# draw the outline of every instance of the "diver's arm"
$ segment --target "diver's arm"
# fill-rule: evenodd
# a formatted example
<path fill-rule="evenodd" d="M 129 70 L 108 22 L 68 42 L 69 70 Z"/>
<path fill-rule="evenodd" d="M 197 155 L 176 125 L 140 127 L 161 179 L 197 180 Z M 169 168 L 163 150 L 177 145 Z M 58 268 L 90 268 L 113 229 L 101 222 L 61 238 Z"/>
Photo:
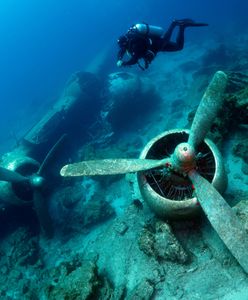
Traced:
<path fill-rule="evenodd" d="M 129 59 L 131 60 L 125 61 L 122 62 L 122 66 L 128 66 L 136 64 L 138 62 L 138 58 L 135 56 L 133 56 Z"/>
<path fill-rule="evenodd" d="M 123 66 L 123 62 L 122 60 L 125 54 L 126 50 L 125 46 L 124 48 L 123 46 L 119 51 L 117 57 L 117 67 L 119 67 Z"/>
<path fill-rule="evenodd" d="M 118 62 L 120 59 L 121 61 L 124 56 L 126 51 L 126 48 L 122 47 L 119 51 L 117 57 Z"/>
<path fill-rule="evenodd" d="M 117 66 L 119 67 L 124 66 L 128 66 L 136 64 L 138 61 L 138 59 L 134 54 L 129 60 L 125 61 L 122 60 L 126 52 L 126 49 L 125 48 L 121 48 L 119 52 L 118 51 L 118 55 L 117 58 L 118 56 Z"/>

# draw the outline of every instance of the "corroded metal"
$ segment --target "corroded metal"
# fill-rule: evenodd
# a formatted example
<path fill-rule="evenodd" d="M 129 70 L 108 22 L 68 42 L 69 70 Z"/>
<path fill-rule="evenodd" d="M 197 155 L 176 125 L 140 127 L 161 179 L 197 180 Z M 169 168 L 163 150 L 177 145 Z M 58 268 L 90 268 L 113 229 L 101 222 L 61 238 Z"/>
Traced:
<path fill-rule="evenodd" d="M 0 181 L 5 181 L 19 183 L 17 182 L 27 181 L 27 178 L 13 171 L 11 171 L 5 168 L 1 167 L 0 168 Z"/>
<path fill-rule="evenodd" d="M 198 108 L 191 127 L 190 137 L 188 142 L 195 147 L 204 139 L 212 124 L 215 118 L 217 113 L 223 104 L 224 97 L 224 93 L 227 83 L 227 75 L 221 71 L 216 72 L 205 93 L 202 99 Z"/>
<path fill-rule="evenodd" d="M 143 172 L 139 172 L 137 176 L 140 189 L 142 196 L 147 203 L 151 209 L 157 215 L 164 218 L 178 218 L 189 217 L 195 215 L 199 213 L 201 209 L 198 202 L 196 197 L 194 195 L 183 200 L 177 201 L 171 197 L 172 199 L 165 197 L 156 191 L 154 189 L 151 185 L 147 179 L 147 174 Z M 213 142 L 206 138 L 203 143 L 210 151 L 214 161 L 214 172 L 212 177 L 211 184 L 221 193 L 225 190 L 227 183 L 227 178 L 224 167 L 224 163 L 221 155 L 219 151 Z M 185 140 L 189 134 L 189 130 L 181 129 L 177 129 L 164 132 L 154 138 L 146 145 L 141 154 L 140 157 L 142 159 L 146 158 L 153 150 L 156 144 L 162 147 L 166 147 L 166 145 L 161 144 L 163 140 L 167 137 L 174 137 L 178 140 L 178 136 L 186 135 Z"/>
<path fill-rule="evenodd" d="M 98 160 L 84 161 L 77 163 L 67 165 L 62 168 L 60 172 L 61 176 L 87 176 L 104 175 L 108 175 L 123 174 L 142 171 L 155 168 L 160 167 L 166 164 L 167 159 L 160 160 L 138 159 L 104 159 L 102 160 Z"/>
<path fill-rule="evenodd" d="M 30 130 L 23 138 L 23 142 L 28 145 L 33 146 L 47 143 L 51 145 L 55 139 L 56 140 L 65 132 L 69 133 L 75 131 L 78 126 L 77 122 L 72 123 L 75 117 L 78 121 L 91 118 L 94 114 L 94 110 L 89 108 L 89 107 L 93 100 L 97 108 L 100 100 L 99 93 L 99 88 L 100 84 L 99 81 L 95 75 L 85 72 L 77 72 L 72 74 L 67 83 L 62 94 L 43 117 Z M 77 127 L 73 125 L 77 123 Z"/>
<path fill-rule="evenodd" d="M 195 149 L 188 143 L 180 143 L 175 149 L 175 150 L 172 156 L 172 160 L 173 168 L 174 170 L 178 169 L 179 172 L 185 172 L 195 167 L 196 163 L 196 156 Z"/>
<path fill-rule="evenodd" d="M 33 198 L 33 194 L 29 187 L 24 185 L 17 183 L 2 181 L 0 181 L 0 188 L 1 192 L 0 197 L 0 208 L 4 208 L 10 205 L 31 205 Z M 40 164 L 35 160 L 29 157 L 23 155 L 23 153 L 16 151 L 4 156 L 1 166 L 9 170 L 16 172 L 26 177 L 36 172 L 39 168 Z"/>
<path fill-rule="evenodd" d="M 61 128 L 65 122 L 70 117 L 72 117 L 72 113 L 75 109 L 82 101 L 81 97 L 82 93 L 78 74 L 73 74 L 69 80 L 63 93 L 63 94 L 48 111 L 41 119 L 38 123 L 34 125 L 31 129 L 24 137 L 24 141 L 37 145 L 46 142 L 51 139 L 53 139 L 55 134 L 55 140 L 57 137 L 57 132 L 59 133 L 61 132 Z"/>
<path fill-rule="evenodd" d="M 246 273 L 248 273 L 248 256 L 247 252 L 248 246 L 248 235 L 237 216 L 231 208 L 219 193 L 213 187 L 209 182 L 197 173 L 194 171 L 189 173 L 189 176 L 193 183 L 195 187 L 195 192 L 198 200 L 200 204 L 211 224 L 225 244 L 232 254 L 235 257 Z"/>

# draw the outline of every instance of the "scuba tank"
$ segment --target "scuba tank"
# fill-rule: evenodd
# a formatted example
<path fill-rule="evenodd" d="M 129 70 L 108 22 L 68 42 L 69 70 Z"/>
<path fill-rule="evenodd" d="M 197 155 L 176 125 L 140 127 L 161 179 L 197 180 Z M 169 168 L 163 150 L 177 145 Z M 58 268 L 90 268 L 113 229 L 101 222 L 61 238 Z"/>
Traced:
<path fill-rule="evenodd" d="M 149 36 L 147 37 L 152 37 L 156 36 L 157 37 L 161 37 L 163 35 L 164 31 L 162 27 L 150 25 L 143 23 L 139 23 L 134 25 L 130 28 L 131 33 L 132 32 L 136 32 L 142 35 Z"/>

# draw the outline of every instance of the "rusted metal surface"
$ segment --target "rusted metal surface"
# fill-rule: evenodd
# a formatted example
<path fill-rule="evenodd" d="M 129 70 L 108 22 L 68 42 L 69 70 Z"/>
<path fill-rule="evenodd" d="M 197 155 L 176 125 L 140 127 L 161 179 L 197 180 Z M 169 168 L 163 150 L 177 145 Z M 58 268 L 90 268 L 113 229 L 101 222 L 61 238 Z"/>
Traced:
<path fill-rule="evenodd" d="M 201 176 L 196 172 L 191 172 L 189 176 L 193 183 L 195 188 L 196 197 L 205 213 L 211 224 L 225 244 L 232 254 L 235 257 L 246 273 L 248 273 L 248 234 L 245 229 L 238 217 L 224 199 L 208 181 Z"/>
<path fill-rule="evenodd" d="M 205 93 L 202 99 L 198 108 L 191 127 L 191 131 L 188 143 L 195 147 L 204 139 L 212 124 L 215 118 L 217 113 L 223 104 L 224 97 L 223 97 L 227 82 L 227 75 L 221 71 L 216 72 Z"/>
<path fill-rule="evenodd" d="M 141 171 L 148 170 L 158 167 L 160 167 L 166 164 L 167 160 L 160 160 L 138 159 L 105 159 L 101 160 L 84 161 L 64 166 L 60 172 L 62 176 L 85 176 L 104 175 L 108 175 L 123 174 Z"/>

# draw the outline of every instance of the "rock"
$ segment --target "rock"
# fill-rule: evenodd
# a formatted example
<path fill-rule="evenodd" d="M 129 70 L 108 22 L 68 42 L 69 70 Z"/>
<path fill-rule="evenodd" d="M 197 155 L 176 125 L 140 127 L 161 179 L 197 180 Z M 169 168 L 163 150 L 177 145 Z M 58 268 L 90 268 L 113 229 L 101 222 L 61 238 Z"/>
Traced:
<path fill-rule="evenodd" d="M 37 237 L 32 237 L 31 232 L 24 227 L 20 227 L 9 237 L 8 242 L 4 243 L 3 247 L 7 250 L 8 266 L 11 270 L 14 266 L 18 265 L 25 266 L 29 265 L 33 265 L 38 261 L 39 257 L 39 250 L 38 241 Z"/>
<path fill-rule="evenodd" d="M 176 262 L 181 263 L 183 264 L 187 262 L 189 257 L 176 238 L 172 232 L 170 227 L 167 223 L 160 221 L 162 222 L 157 222 L 156 226 L 155 243 L 154 247 L 155 249 L 156 256 L 160 259 L 170 260 Z"/>
<path fill-rule="evenodd" d="M 243 139 L 234 146 L 232 150 L 233 155 L 240 157 L 241 157 L 246 164 L 248 163 L 248 138 L 245 138 Z"/>
<path fill-rule="evenodd" d="M 151 82 L 144 79 L 133 73 L 121 72 L 109 74 L 108 79 L 105 107 L 103 109 L 103 114 L 112 127 L 114 132 L 121 132 L 135 126 L 136 130 L 138 124 L 143 125 L 141 121 L 146 116 L 152 112 L 160 102 L 160 98 L 157 93 L 154 86 Z"/>
<path fill-rule="evenodd" d="M 221 65 L 223 69 L 224 66 L 228 66 L 232 60 L 236 60 L 234 55 L 233 52 L 228 49 L 225 44 L 221 44 L 216 47 L 211 49 L 203 55 L 202 60 L 203 65 L 208 66 L 208 67 L 211 66 Z"/>
<path fill-rule="evenodd" d="M 155 255 L 154 251 L 154 247 L 155 239 L 154 235 L 149 229 L 145 228 L 144 228 L 141 233 L 138 240 L 138 244 L 141 251 L 143 251 L 146 255 L 150 256 L 154 256 Z"/>
<path fill-rule="evenodd" d="M 71 233 L 75 234 L 77 232 L 83 232 L 89 229 L 90 227 L 100 223 L 114 216 L 115 212 L 111 205 L 105 200 L 103 190 L 99 187 L 98 182 L 94 183 L 92 179 L 85 182 L 85 187 L 80 182 L 71 187 L 66 187 L 55 193 L 51 201 L 51 213 L 53 217 L 58 232 L 62 233 L 67 235 Z M 89 188 L 86 184 L 90 184 Z"/>
<path fill-rule="evenodd" d="M 246 175 L 248 175 L 248 163 L 243 162 L 241 168 L 242 172 Z"/>
<path fill-rule="evenodd" d="M 37 277 L 40 277 L 41 270 L 44 266 L 41 262 L 40 257 L 41 251 L 38 242 L 38 238 L 33 236 L 29 230 L 25 227 L 19 227 L 19 228 L 6 237 L 2 238 L 0 249 L 0 262 L 1 266 L 0 273 L 0 283 L 1 287 L 0 296 L 1 299 L 38 299 L 33 292 Z"/>
<path fill-rule="evenodd" d="M 128 225 L 123 221 L 121 221 L 117 220 L 119 221 L 115 223 L 114 226 L 115 231 L 121 235 L 124 235 L 128 229 Z"/>
<path fill-rule="evenodd" d="M 153 294 L 155 289 L 151 281 L 147 280 L 144 280 L 135 287 L 126 298 L 126 300 L 148 300 L 152 299 Z"/>
<path fill-rule="evenodd" d="M 88 227 L 93 226 L 110 218 L 114 216 L 115 212 L 111 205 L 103 199 L 102 195 L 98 194 L 92 198 L 92 200 L 87 203 L 83 204 L 83 209 L 84 213 L 82 217 L 81 215 L 82 220 L 82 224 L 84 227 Z"/>
<path fill-rule="evenodd" d="M 177 113 L 182 111 L 186 108 L 186 104 L 184 100 L 181 99 L 177 99 L 173 101 L 170 106 L 170 113 L 172 114 Z"/>
<path fill-rule="evenodd" d="M 84 199 L 84 196 L 82 186 L 79 184 L 75 184 L 75 185 L 68 187 L 66 187 L 58 191 L 57 197 L 59 197 L 62 204 L 65 209 L 73 209 L 77 204 L 79 202 L 83 199 Z"/>
<path fill-rule="evenodd" d="M 106 277 L 102 277 L 104 278 L 101 278 L 101 284 L 100 289 L 99 289 L 97 294 L 97 298 L 94 298 L 99 300 L 112 299 L 122 299 L 120 298 L 115 298 L 115 293 L 118 291 L 115 288 Z"/>
<path fill-rule="evenodd" d="M 58 267 L 60 270 L 60 276 L 56 278 L 51 278 L 51 283 L 47 285 L 45 289 L 45 293 L 48 299 L 54 300 L 61 299 L 66 299 L 85 300 L 93 297 L 100 283 L 97 273 L 97 268 L 95 263 L 91 261 L 83 261 L 81 266 L 73 270 L 66 269 L 65 264 Z"/>
<path fill-rule="evenodd" d="M 248 197 L 247 200 L 242 200 L 236 205 L 235 205 L 234 209 L 236 213 L 240 218 L 243 224 L 244 224 L 244 228 L 247 232 L 248 234 Z"/>
<path fill-rule="evenodd" d="M 236 173 L 234 175 L 233 173 L 233 178 L 239 180 L 243 181 L 241 180 L 243 180 L 242 174 Z"/>
<path fill-rule="evenodd" d="M 147 224 L 141 233 L 138 242 L 140 250 L 149 256 L 153 256 L 159 261 L 163 260 L 167 260 L 183 264 L 188 263 L 189 257 L 172 232 L 171 228 L 167 223 L 160 221 L 155 221 L 155 224 Z"/>

